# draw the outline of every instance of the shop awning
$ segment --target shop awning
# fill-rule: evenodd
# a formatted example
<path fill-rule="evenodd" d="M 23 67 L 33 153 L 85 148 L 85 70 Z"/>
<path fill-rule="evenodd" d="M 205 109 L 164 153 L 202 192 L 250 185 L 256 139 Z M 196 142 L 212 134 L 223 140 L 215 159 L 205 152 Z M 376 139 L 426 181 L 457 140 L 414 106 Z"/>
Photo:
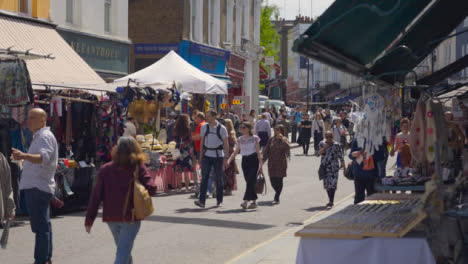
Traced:
<path fill-rule="evenodd" d="M 397 82 L 430 54 L 438 44 L 456 28 L 468 14 L 468 1 L 457 1 L 456 5 L 453 1 L 425 0 L 414 0 L 410 1 L 398 0 L 377 1 L 371 0 L 352 1 L 344 0 L 336 0 L 301 36 L 295 41 L 293 50 L 334 67 L 342 71 L 363 77 L 380 79 L 388 83 Z"/>
<path fill-rule="evenodd" d="M 330 105 L 334 105 L 345 104 L 349 102 L 349 101 L 354 99 L 360 96 L 361 95 L 350 95 L 345 97 L 329 102 Z"/>
<path fill-rule="evenodd" d="M 5 49 L 12 47 L 16 50 L 30 50 L 33 52 L 46 55 L 51 53 L 56 59 L 42 59 L 26 60 L 32 83 L 38 85 L 69 85 L 80 86 L 80 84 L 93 85 L 102 85 L 106 82 L 81 58 L 55 30 L 55 26 L 51 24 L 30 19 L 25 19 L 0 13 L 0 48 Z"/>
<path fill-rule="evenodd" d="M 344 90 L 336 90 L 334 91 L 333 91 L 325 95 L 326 98 L 331 99 L 329 98 L 335 99 L 333 98 L 340 94 L 344 92 Z"/>

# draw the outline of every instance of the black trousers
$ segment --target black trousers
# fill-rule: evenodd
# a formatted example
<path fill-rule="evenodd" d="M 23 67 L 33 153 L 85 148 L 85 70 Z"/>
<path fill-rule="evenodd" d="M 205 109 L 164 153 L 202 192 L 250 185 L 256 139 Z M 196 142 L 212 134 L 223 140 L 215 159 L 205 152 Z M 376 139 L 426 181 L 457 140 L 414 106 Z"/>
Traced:
<path fill-rule="evenodd" d="M 246 189 L 243 200 L 246 201 L 254 201 L 258 199 L 255 189 L 256 182 L 258 169 L 259 169 L 259 162 L 258 158 L 257 153 L 247 156 L 243 156 L 242 159 L 242 168 L 244 176 L 246 183 Z"/>
<path fill-rule="evenodd" d="M 274 199 L 275 201 L 279 201 L 280 196 L 283 188 L 283 177 L 270 177 L 270 180 L 272 187 L 275 191 L 275 195 Z"/>
<path fill-rule="evenodd" d="M 329 201 L 332 205 L 334 202 L 334 200 L 336 189 L 328 189 L 327 192 L 329 199 Z"/>
<path fill-rule="evenodd" d="M 319 144 L 323 139 L 323 133 L 321 132 L 314 131 L 314 148 L 315 152 L 318 152 L 319 150 Z"/>
<path fill-rule="evenodd" d="M 308 154 L 310 143 L 310 138 L 312 137 L 308 136 L 304 136 L 302 139 L 302 145 L 304 154 Z"/>
<path fill-rule="evenodd" d="M 366 194 L 367 191 L 367 196 L 369 196 L 375 193 L 375 179 L 356 179 L 354 180 L 355 190 L 355 195 L 354 204 L 357 204 L 365 200 Z"/>
<path fill-rule="evenodd" d="M 298 129 L 296 128 L 298 128 L 296 124 L 294 124 L 296 123 L 292 124 L 291 134 L 292 133 L 291 137 L 291 141 L 292 143 L 296 143 Z"/>

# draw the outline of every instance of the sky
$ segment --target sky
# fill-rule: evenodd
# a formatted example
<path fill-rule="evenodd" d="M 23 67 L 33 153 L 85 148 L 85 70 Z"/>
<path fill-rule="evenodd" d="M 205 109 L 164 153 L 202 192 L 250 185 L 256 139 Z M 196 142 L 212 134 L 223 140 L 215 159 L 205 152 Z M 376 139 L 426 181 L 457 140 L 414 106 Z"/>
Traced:
<path fill-rule="evenodd" d="M 270 4 L 274 4 L 278 6 L 280 10 L 280 17 L 284 18 L 287 20 L 294 20 L 299 13 L 299 4 L 300 6 L 300 12 L 302 16 L 308 16 L 317 17 L 321 15 L 335 0 L 265 0 Z M 312 13 L 311 10 L 311 5 L 312 7 Z"/>

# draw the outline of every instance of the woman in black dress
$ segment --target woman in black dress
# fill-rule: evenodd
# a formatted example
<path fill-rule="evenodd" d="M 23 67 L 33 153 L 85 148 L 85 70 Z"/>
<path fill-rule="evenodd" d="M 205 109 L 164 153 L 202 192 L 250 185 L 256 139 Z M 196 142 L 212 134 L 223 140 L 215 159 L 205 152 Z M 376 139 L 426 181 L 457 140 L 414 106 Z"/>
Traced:
<path fill-rule="evenodd" d="M 309 114 L 305 113 L 302 120 L 298 123 L 298 127 L 300 127 L 301 128 L 300 137 L 301 144 L 303 148 L 303 154 L 307 156 L 308 154 L 309 147 L 310 143 L 312 127 L 312 123 L 309 119 Z"/>

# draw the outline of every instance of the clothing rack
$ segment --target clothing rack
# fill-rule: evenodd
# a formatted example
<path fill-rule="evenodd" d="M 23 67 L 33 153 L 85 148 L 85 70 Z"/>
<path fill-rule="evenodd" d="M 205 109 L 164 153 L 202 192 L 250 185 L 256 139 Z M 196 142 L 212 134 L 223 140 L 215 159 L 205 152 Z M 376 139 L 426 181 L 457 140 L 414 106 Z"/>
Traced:
<path fill-rule="evenodd" d="M 33 49 L 29 49 L 25 51 L 17 50 L 13 49 L 14 45 L 5 49 L 4 48 L 0 48 L 0 58 L 5 57 L 3 58 L 9 59 L 14 58 L 18 58 L 26 60 L 39 59 L 55 59 L 55 57 L 53 54 L 49 54 L 45 55 L 33 52 L 30 51 Z"/>

